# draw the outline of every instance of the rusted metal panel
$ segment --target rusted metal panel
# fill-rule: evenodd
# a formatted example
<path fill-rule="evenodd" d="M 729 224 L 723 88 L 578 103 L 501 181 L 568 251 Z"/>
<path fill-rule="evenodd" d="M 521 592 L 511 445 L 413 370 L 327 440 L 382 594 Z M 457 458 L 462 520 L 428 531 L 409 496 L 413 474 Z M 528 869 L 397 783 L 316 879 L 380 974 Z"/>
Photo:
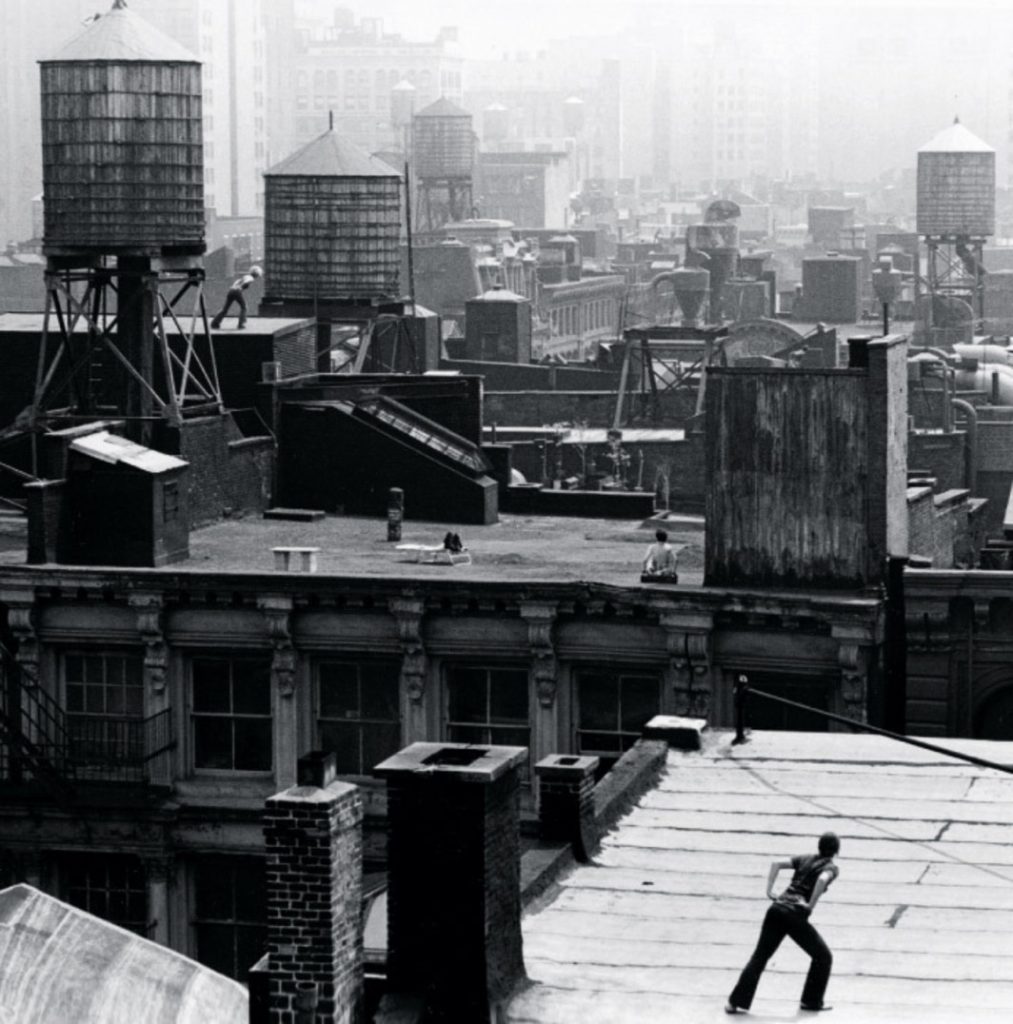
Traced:
<path fill-rule="evenodd" d="M 867 463 L 868 427 L 864 372 L 716 369 L 708 376 L 706 568 L 707 584 L 859 587 L 866 577 Z"/>
<path fill-rule="evenodd" d="M 995 152 L 919 152 L 917 166 L 917 231 L 922 235 L 985 237 L 995 234 Z"/>
<path fill-rule="evenodd" d="M 140 62 L 128 63 L 93 63 L 69 61 L 41 64 L 41 93 L 45 237 L 46 250 L 75 249 L 95 251 L 180 249 L 204 251 L 204 217 L 201 80 L 200 64 Z"/>

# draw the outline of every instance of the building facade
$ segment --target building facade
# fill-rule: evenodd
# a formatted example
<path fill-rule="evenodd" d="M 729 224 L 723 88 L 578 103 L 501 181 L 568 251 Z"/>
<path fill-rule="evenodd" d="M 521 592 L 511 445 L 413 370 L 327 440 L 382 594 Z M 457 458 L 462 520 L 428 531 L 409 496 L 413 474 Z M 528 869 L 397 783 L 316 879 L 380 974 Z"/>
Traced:
<path fill-rule="evenodd" d="M 676 592 L 587 584 L 358 579 L 300 575 L 7 566 L 0 573 L 5 645 L 15 653 L 5 659 L 0 824 L 0 884 L 22 879 L 171 946 L 237 978 L 258 958 L 264 933 L 262 809 L 264 798 L 294 783 L 298 756 L 316 748 L 335 751 L 342 775 L 363 785 L 367 812 L 366 859 L 374 868 L 383 861 L 384 790 L 369 777 L 373 765 L 412 741 L 433 739 L 526 746 L 530 752 L 522 805 L 532 818 L 531 765 L 552 752 L 594 753 L 609 765 L 637 739 L 646 720 L 661 710 L 732 721 L 731 684 L 747 671 L 776 691 L 839 712 L 864 715 L 867 695 L 877 687 L 882 610 L 878 599 L 738 596 L 719 591 Z M 19 709 L 47 763 L 10 740 L 10 721 Z"/>
<path fill-rule="evenodd" d="M 296 146 L 309 142 L 327 128 L 332 114 L 336 131 L 368 152 L 403 151 L 405 141 L 392 123 L 391 93 L 398 84 L 406 81 L 414 87 L 415 110 L 419 110 L 442 97 L 457 102 L 461 101 L 463 60 L 458 50 L 454 28 L 442 29 L 432 41 L 416 42 L 384 31 L 381 19 L 363 18 L 357 23 L 350 17 L 328 27 L 315 26 L 301 39 L 294 80 L 294 125 Z"/>

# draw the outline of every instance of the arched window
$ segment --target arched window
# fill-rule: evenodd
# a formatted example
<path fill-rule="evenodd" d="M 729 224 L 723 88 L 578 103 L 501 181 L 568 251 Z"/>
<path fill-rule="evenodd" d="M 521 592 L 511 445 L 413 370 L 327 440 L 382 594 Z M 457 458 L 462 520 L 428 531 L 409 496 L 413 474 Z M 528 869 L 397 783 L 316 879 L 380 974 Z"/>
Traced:
<path fill-rule="evenodd" d="M 977 709 L 974 718 L 974 737 L 992 740 L 1013 740 L 1013 679 L 1010 684 L 994 691 Z"/>

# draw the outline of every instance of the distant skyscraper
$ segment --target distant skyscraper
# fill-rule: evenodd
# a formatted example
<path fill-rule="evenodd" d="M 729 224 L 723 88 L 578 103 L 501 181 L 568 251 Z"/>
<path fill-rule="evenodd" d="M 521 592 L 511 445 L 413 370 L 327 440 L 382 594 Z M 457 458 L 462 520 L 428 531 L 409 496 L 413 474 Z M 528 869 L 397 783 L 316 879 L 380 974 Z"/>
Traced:
<path fill-rule="evenodd" d="M 36 62 L 57 52 L 63 44 L 83 30 L 83 18 L 95 12 L 95 0 L 4 0 L 2 7 L 3 28 L 0 32 L 0 251 L 10 241 L 26 241 L 32 234 L 31 198 L 41 192 L 41 164 L 40 81 Z"/>
<path fill-rule="evenodd" d="M 206 202 L 220 216 L 250 216 L 263 214 L 263 171 L 292 147 L 291 118 L 287 100 L 291 95 L 290 71 L 294 49 L 295 31 L 291 0 L 138 0 L 134 9 L 192 51 L 203 62 L 203 98 Z"/>
<path fill-rule="evenodd" d="M 371 153 L 398 148 L 404 143 L 394 124 L 398 112 L 392 109 L 392 92 L 406 81 L 414 87 L 413 106 L 418 111 L 441 97 L 460 103 L 462 92 L 462 61 L 457 44 L 456 30 L 444 27 L 429 41 L 417 42 L 386 32 L 380 18 L 363 18 L 356 24 L 350 15 L 339 18 L 335 11 L 335 24 L 300 26 L 303 38 L 298 56 L 294 88 L 294 128 L 297 143 L 302 144 L 326 130 L 332 113 L 336 132 Z"/>

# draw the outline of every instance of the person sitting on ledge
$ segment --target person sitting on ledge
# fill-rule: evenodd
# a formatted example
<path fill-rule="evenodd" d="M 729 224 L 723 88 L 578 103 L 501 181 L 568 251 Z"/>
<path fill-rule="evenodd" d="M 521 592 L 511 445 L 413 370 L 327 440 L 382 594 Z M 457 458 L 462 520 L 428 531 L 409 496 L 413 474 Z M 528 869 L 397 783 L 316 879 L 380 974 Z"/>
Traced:
<path fill-rule="evenodd" d="M 656 542 L 650 545 L 644 558 L 642 571 L 644 576 L 662 579 L 677 579 L 677 561 L 675 552 L 668 542 L 668 533 L 663 529 L 658 529 L 655 534 Z"/>

